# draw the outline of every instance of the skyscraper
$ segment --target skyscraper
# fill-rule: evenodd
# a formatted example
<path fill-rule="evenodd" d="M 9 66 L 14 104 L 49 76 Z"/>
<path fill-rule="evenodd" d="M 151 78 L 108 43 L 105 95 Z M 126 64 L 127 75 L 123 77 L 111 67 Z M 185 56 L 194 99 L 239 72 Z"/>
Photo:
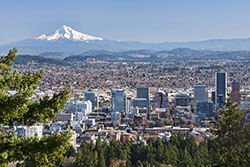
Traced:
<path fill-rule="evenodd" d="M 199 116 L 199 117 L 203 119 L 207 117 L 212 117 L 213 115 L 213 103 L 211 102 L 209 102 L 206 100 L 202 101 L 198 101 L 197 104 L 196 109 Z"/>
<path fill-rule="evenodd" d="M 92 104 L 90 100 L 86 101 L 76 101 L 76 112 L 82 112 L 84 116 L 86 116 L 92 112 Z"/>
<path fill-rule="evenodd" d="M 184 94 L 177 94 L 175 98 L 175 106 L 180 106 L 185 107 L 189 105 L 190 101 L 190 99 L 188 95 Z"/>
<path fill-rule="evenodd" d="M 125 93 L 123 89 L 112 89 L 112 95 L 111 99 L 112 109 L 113 112 L 127 112 L 128 108 L 127 105 L 127 98 Z"/>
<path fill-rule="evenodd" d="M 231 93 L 232 97 L 232 101 L 238 103 L 240 102 L 241 98 L 240 89 L 240 85 L 238 80 L 234 80 L 232 83 L 232 92 Z"/>
<path fill-rule="evenodd" d="M 137 98 L 147 98 L 145 99 L 149 100 L 149 88 L 145 88 L 141 87 L 142 88 L 137 88 Z"/>
<path fill-rule="evenodd" d="M 99 107 L 99 105 L 98 96 L 94 93 L 96 92 L 89 91 L 88 92 L 84 92 L 84 101 L 89 101 L 87 100 L 91 101 L 92 105 L 92 110 L 94 110 L 94 109 Z"/>
<path fill-rule="evenodd" d="M 154 95 L 153 102 L 153 107 L 156 108 L 166 108 L 168 105 L 168 93 L 166 93 L 163 91 L 159 91 Z"/>
<path fill-rule="evenodd" d="M 149 108 L 149 101 L 150 103 L 149 96 L 149 88 L 139 87 L 141 88 L 137 88 L 137 97 L 138 98 L 134 99 L 134 106 L 137 106 L 138 105 L 141 107 L 143 106 L 141 105 L 139 105 L 139 102 L 141 104 L 143 103 L 145 105 L 143 105 L 144 107 Z"/>
<path fill-rule="evenodd" d="M 201 101 L 205 101 L 208 100 L 208 96 L 207 87 L 206 85 L 195 85 L 194 88 L 194 98 L 195 104 L 196 106 L 197 102 Z"/>
<path fill-rule="evenodd" d="M 215 93 L 215 97 L 216 105 L 217 107 L 222 108 L 223 106 L 223 102 L 224 104 L 227 97 L 227 73 L 225 72 L 216 72 L 215 77 L 215 89 L 216 89 Z"/>

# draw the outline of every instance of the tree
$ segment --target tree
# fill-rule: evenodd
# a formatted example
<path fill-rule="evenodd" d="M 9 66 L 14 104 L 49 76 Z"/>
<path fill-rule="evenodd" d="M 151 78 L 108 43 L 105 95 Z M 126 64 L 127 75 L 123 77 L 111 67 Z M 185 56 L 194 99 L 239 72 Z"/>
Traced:
<path fill-rule="evenodd" d="M 67 150 L 67 153 L 66 151 L 65 155 L 67 158 L 71 157 L 75 157 L 76 156 L 76 152 L 75 148 L 71 145 Z"/>
<path fill-rule="evenodd" d="M 35 102 L 31 97 L 38 85 L 43 73 L 42 72 L 33 73 L 29 72 L 24 74 L 22 72 L 12 71 L 12 65 L 16 55 L 17 50 L 15 48 L 9 52 L 7 56 L 2 56 L 0 60 L 0 126 L 5 125 L 12 127 L 19 125 L 30 126 L 39 123 L 46 123 L 50 120 L 56 118 L 56 114 L 63 109 L 68 97 L 70 89 L 69 87 L 57 94 L 54 94 L 53 98 L 46 97 Z M 31 137 L 27 138 L 23 137 L 17 138 L 15 134 L 0 132 L 0 166 L 5 166 L 9 163 L 15 161 L 25 161 L 34 166 L 52 166 L 56 164 L 56 162 L 63 160 L 66 150 L 69 145 L 70 136 L 69 132 L 59 133 L 49 136 L 44 136 L 39 141 L 38 137 Z M 14 96 L 8 93 L 10 90 L 15 91 Z"/>
<path fill-rule="evenodd" d="M 143 167 L 143 164 L 139 159 L 136 163 L 136 167 Z"/>
<path fill-rule="evenodd" d="M 192 157 L 187 150 L 186 148 L 183 153 L 182 158 L 181 157 L 180 162 L 178 166 L 183 167 L 194 167 L 195 166 L 193 162 Z"/>
<path fill-rule="evenodd" d="M 98 167 L 106 167 L 106 164 L 104 156 L 102 151 L 100 151 L 98 157 Z"/>
<path fill-rule="evenodd" d="M 163 158 L 164 164 L 170 164 L 174 166 L 178 165 L 177 164 L 178 158 L 177 154 L 178 156 L 178 150 L 176 146 L 169 143 L 167 144 L 165 144 L 164 147 L 164 154 Z"/>
<path fill-rule="evenodd" d="M 207 142 L 205 141 L 203 142 L 201 142 L 198 148 L 194 154 L 194 158 L 193 156 L 194 162 L 196 167 L 208 166 L 208 156 L 209 158 L 208 151 Z"/>
<path fill-rule="evenodd" d="M 225 104 L 226 109 L 221 109 L 218 111 L 218 115 L 215 117 L 213 127 L 211 130 L 216 137 L 214 141 L 216 146 L 217 150 L 221 156 L 221 166 L 249 166 L 250 162 L 250 147 L 249 136 L 250 132 L 249 128 L 245 127 L 244 123 L 243 122 L 244 112 L 241 112 L 239 107 L 238 104 L 234 104 L 232 100 L 230 94 L 228 99 L 226 103 Z"/>
<path fill-rule="evenodd" d="M 157 161 L 162 163 L 163 162 L 164 150 L 164 146 L 161 139 L 159 137 L 155 142 L 155 149 L 156 147 L 155 152 L 156 156 L 157 154 L 156 159 Z"/>
<path fill-rule="evenodd" d="M 189 135 L 186 137 L 186 147 L 191 156 L 193 157 L 195 153 L 198 148 L 197 144 L 194 137 L 195 136 Z"/>

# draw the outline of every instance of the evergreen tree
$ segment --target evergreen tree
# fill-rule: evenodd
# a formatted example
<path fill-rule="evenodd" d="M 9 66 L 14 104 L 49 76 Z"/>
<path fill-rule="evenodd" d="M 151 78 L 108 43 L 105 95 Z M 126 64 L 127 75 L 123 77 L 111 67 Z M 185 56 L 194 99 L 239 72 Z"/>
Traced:
<path fill-rule="evenodd" d="M 71 145 L 67 150 L 66 154 L 64 155 L 69 158 L 70 157 L 75 157 L 76 156 L 76 152 L 75 148 Z"/>
<path fill-rule="evenodd" d="M 156 159 L 157 161 L 162 163 L 163 162 L 164 152 L 164 146 L 161 139 L 159 137 L 155 142 L 155 149 Z"/>
<path fill-rule="evenodd" d="M 248 137 L 250 132 L 249 128 L 245 128 L 244 124 L 243 123 L 244 112 L 241 112 L 239 108 L 238 104 L 234 104 L 230 97 L 230 95 L 225 104 L 225 108 L 227 109 L 219 109 L 218 114 L 215 118 L 214 123 L 214 127 L 211 129 L 214 135 L 216 136 L 215 141 L 216 147 L 218 151 L 221 156 L 221 166 L 249 166 L 250 162 L 250 144 L 249 139 Z"/>
<path fill-rule="evenodd" d="M 113 139 L 110 143 L 110 144 L 107 149 L 106 152 L 106 161 L 107 167 L 114 158 L 115 160 L 116 155 L 115 154 L 116 141 L 114 140 Z"/>
<path fill-rule="evenodd" d="M 169 145 L 168 149 L 169 148 L 168 154 L 169 152 L 168 157 L 168 163 L 174 166 L 176 166 L 178 162 L 178 153 L 179 155 L 177 147 L 174 145 Z"/>
<path fill-rule="evenodd" d="M 102 151 L 100 151 L 98 157 L 98 167 L 106 167 L 106 164 L 104 156 Z"/>
<path fill-rule="evenodd" d="M 96 167 L 98 166 L 99 159 L 98 152 L 96 150 L 94 153 L 93 165 Z"/>
<path fill-rule="evenodd" d="M 198 148 L 194 154 L 194 159 L 193 157 L 195 165 L 197 167 L 209 166 L 208 165 L 209 163 L 208 158 L 209 160 L 208 150 L 207 143 L 205 142 L 201 142 Z"/>
<path fill-rule="evenodd" d="M 186 137 L 185 146 L 192 157 L 193 157 L 195 153 L 198 148 L 198 146 L 195 140 L 194 136 L 190 135 L 189 135 Z"/>
<path fill-rule="evenodd" d="M 138 164 L 137 163 L 137 161 L 143 162 L 146 158 L 145 155 L 145 148 L 143 142 L 138 143 L 140 144 L 132 144 L 131 147 L 131 163 L 134 165 Z"/>
<path fill-rule="evenodd" d="M 186 148 L 184 151 L 181 159 L 179 159 L 180 162 L 178 166 L 183 167 L 194 167 L 195 166 L 193 162 L 192 157 L 187 150 Z"/>
<path fill-rule="evenodd" d="M 42 76 L 42 72 L 34 73 L 29 72 L 24 74 L 22 72 L 12 71 L 13 60 L 15 59 L 17 50 L 15 48 L 9 52 L 7 56 L 2 56 L 0 60 L 0 125 L 7 125 L 11 127 L 18 125 L 30 126 L 39 123 L 46 123 L 51 119 L 56 119 L 56 114 L 62 110 L 67 100 L 70 89 L 69 87 L 60 93 L 53 96 L 52 98 L 46 97 L 37 101 L 32 100 L 31 96 L 33 95 L 34 91 L 37 87 Z M 50 166 L 55 165 L 57 161 L 61 161 L 69 145 L 70 136 L 69 132 L 59 133 L 49 136 L 44 136 L 39 141 L 38 137 L 31 137 L 27 138 L 23 137 L 17 138 L 15 134 L 8 134 L 0 131 L 0 166 L 5 166 L 9 163 L 15 161 L 20 161 L 24 160 L 33 166 Z M 14 91 L 15 95 L 11 95 L 7 92 L 10 90 Z"/>
<path fill-rule="evenodd" d="M 136 163 L 136 167 L 143 167 L 143 164 L 139 159 Z"/>
<path fill-rule="evenodd" d="M 93 166 L 94 162 L 94 157 L 95 157 L 90 150 L 90 144 L 86 143 L 88 142 L 83 141 L 78 151 L 77 156 L 76 162 L 76 166 L 80 167 L 85 166 Z"/>
<path fill-rule="evenodd" d="M 100 152 L 100 151 L 102 148 L 101 149 L 102 145 L 100 136 L 98 136 L 98 140 L 97 138 L 95 145 L 95 149 L 94 150 L 98 152 Z"/>

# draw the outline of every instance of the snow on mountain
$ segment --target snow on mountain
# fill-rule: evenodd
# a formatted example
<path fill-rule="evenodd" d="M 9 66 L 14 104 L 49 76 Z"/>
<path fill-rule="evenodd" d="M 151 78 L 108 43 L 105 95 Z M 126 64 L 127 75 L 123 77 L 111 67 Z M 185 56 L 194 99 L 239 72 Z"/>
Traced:
<path fill-rule="evenodd" d="M 81 41 L 98 40 L 103 40 L 103 39 L 98 37 L 92 36 L 85 34 L 82 33 L 72 29 L 71 27 L 64 25 L 61 28 L 57 29 L 55 33 L 54 34 L 46 35 L 44 34 L 36 38 L 37 39 L 42 40 L 46 40 L 51 41 L 61 39 L 66 39 L 76 41 Z"/>
<path fill-rule="evenodd" d="M 87 51 L 96 50 L 118 51 L 141 50 L 169 50 L 179 48 L 188 48 L 196 50 L 202 50 L 204 49 L 216 51 L 223 51 L 250 50 L 250 38 L 244 39 L 219 39 L 202 41 L 188 42 L 173 42 L 151 43 L 147 43 L 132 41 L 119 41 L 104 39 L 98 37 L 87 35 L 72 29 L 71 27 L 64 25 L 53 33 L 48 35 L 44 34 L 36 38 L 28 39 L 10 43 L 6 44 L 0 46 L 0 54 L 7 54 L 9 50 L 16 46 L 19 54 L 40 54 L 46 52 L 56 52 L 71 54 L 79 54 Z M 53 54 L 54 56 L 58 54 Z"/>

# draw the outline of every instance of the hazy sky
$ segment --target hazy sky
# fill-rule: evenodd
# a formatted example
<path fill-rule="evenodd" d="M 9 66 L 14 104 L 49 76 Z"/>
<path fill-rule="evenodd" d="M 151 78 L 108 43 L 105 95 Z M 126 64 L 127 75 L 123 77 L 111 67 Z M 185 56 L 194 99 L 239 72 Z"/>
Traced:
<path fill-rule="evenodd" d="M 177 41 L 184 41 L 203 40 L 217 38 L 246 38 L 250 37 L 250 0 L 0 0 L 0 44 L 8 43 L 14 41 L 35 37 L 45 33 L 52 33 L 64 24 L 70 26 L 74 29 L 84 33 L 101 37 L 107 39 L 119 40 L 124 41 L 130 40 L 148 42 Z"/>

